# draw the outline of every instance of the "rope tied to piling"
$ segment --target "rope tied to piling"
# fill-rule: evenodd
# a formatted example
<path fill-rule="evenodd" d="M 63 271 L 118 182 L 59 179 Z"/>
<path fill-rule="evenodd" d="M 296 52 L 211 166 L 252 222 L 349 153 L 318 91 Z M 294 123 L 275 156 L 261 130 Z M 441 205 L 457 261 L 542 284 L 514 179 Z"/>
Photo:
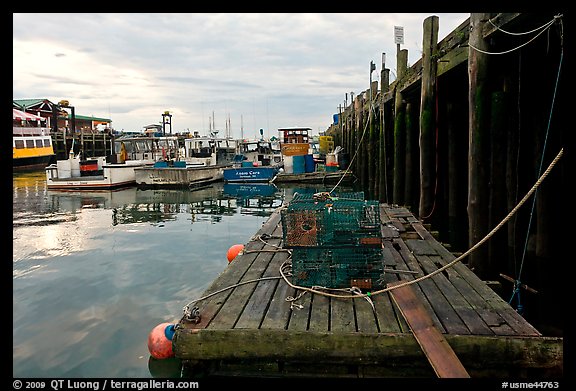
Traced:
<path fill-rule="evenodd" d="M 409 285 L 415 284 L 432 277 L 453 266 L 464 259 L 488 240 L 505 224 L 515 215 L 520 208 L 530 197 L 537 189 L 563 155 L 563 147 L 559 152 L 542 175 L 538 179 L 532 187 L 518 203 L 499 224 L 494 227 L 487 235 L 464 253 L 445 265 L 434 271 L 423 276 L 417 278 L 413 280 L 409 280 L 399 284 L 379 290 L 371 292 L 363 293 L 359 295 L 342 295 L 326 292 L 308 287 L 298 286 L 291 283 L 286 276 L 283 269 L 287 266 L 283 264 L 280 268 L 280 274 L 287 284 L 296 289 L 299 289 L 313 293 L 336 298 L 353 298 L 374 296 L 380 294 Z"/>
<path fill-rule="evenodd" d="M 415 284 L 432 277 L 453 266 L 462 260 L 492 237 L 500 228 L 510 220 L 537 189 L 563 155 L 563 147 L 544 172 L 538 179 L 532 187 L 518 203 L 499 224 L 492 229 L 489 233 L 472 247 L 464 253 L 450 262 L 438 269 L 421 277 L 379 290 L 371 292 L 364 293 L 357 287 L 346 288 L 306 287 L 292 284 L 287 276 L 291 275 L 291 251 L 289 258 L 280 266 L 279 270 L 280 276 L 272 276 L 259 278 L 240 282 L 223 288 L 199 298 L 191 301 L 183 307 L 183 311 L 184 315 L 180 322 L 187 321 L 188 318 L 193 319 L 199 319 L 200 313 L 197 307 L 191 307 L 191 305 L 225 291 L 246 284 L 267 280 L 282 279 L 291 287 L 301 291 L 296 298 L 289 296 L 285 299 L 291 302 L 291 308 L 303 308 L 303 306 L 295 302 L 307 292 L 341 299 L 346 298 L 365 298 L 374 307 L 371 297 L 380 294 L 409 285 Z M 347 294 L 335 294 L 328 291 L 344 292 Z M 518 312 L 522 309 L 520 303 L 518 303 Z M 272 251 L 286 250 L 288 249 L 279 249 Z M 519 283 L 515 289 L 519 289 L 520 285 Z M 259 239 L 262 239 L 262 234 Z"/>

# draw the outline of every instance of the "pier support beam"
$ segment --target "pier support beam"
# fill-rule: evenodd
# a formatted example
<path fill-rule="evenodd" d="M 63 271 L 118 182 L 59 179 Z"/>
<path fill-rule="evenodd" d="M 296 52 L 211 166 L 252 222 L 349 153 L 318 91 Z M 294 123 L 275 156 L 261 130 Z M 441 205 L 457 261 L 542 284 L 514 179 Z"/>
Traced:
<path fill-rule="evenodd" d="M 383 57 L 381 75 L 381 88 L 380 111 L 380 124 L 379 147 L 378 172 L 378 179 L 379 183 L 378 188 L 378 199 L 382 202 L 388 202 L 387 185 L 387 166 L 386 161 L 387 157 L 386 140 L 386 109 L 384 101 L 385 101 L 384 96 L 389 90 L 389 77 L 390 69 L 386 68 L 385 67 L 384 55 Z"/>
<path fill-rule="evenodd" d="M 393 202 L 400 205 L 404 203 L 405 157 L 405 105 L 402 94 L 400 90 L 402 86 L 402 79 L 406 72 L 407 67 L 408 53 L 407 49 L 400 50 L 398 44 L 397 57 L 397 79 L 395 95 L 395 110 L 394 133 L 394 153 L 393 186 Z"/>
<path fill-rule="evenodd" d="M 422 81 L 421 96 L 420 119 L 420 192 L 419 215 L 421 219 L 432 216 L 434 206 L 436 173 L 435 153 L 436 153 L 435 139 L 436 127 L 436 74 L 437 68 L 435 54 L 438 38 L 439 18 L 436 16 L 430 16 L 424 20 L 423 27 Z"/>
<path fill-rule="evenodd" d="M 470 22 L 469 52 L 468 59 L 469 89 L 469 115 L 468 188 L 468 201 L 469 247 L 473 246 L 483 238 L 488 233 L 488 176 L 486 171 L 490 164 L 489 149 L 489 111 L 490 107 L 488 85 L 488 55 L 480 51 L 488 51 L 488 45 L 482 34 L 483 27 L 489 19 L 489 13 L 471 13 Z M 487 270 L 488 246 L 481 246 L 469 256 L 469 265 L 481 279 L 486 277 Z"/>

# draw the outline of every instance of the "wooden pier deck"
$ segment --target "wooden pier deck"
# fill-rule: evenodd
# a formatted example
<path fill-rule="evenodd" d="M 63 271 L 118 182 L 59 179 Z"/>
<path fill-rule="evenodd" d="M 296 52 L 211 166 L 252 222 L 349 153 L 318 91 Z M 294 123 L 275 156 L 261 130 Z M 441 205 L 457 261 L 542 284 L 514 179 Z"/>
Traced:
<path fill-rule="evenodd" d="M 245 252 L 232 261 L 195 304 L 197 313 L 178 323 L 173 341 L 175 355 L 183 360 L 187 375 L 213 377 L 229 376 L 258 377 L 394 377 L 438 377 L 411 329 L 391 291 L 371 296 L 369 300 L 364 297 L 341 299 L 295 289 L 280 274 L 281 265 L 289 259 L 290 253 L 282 247 L 282 227 L 279 208 L 245 247 Z M 431 327 L 444 338 L 471 377 L 514 376 L 559 377 L 563 370 L 563 338 L 543 336 L 469 269 L 460 262 L 435 275 L 409 286 L 425 313 L 419 314 L 430 319 Z M 381 203 L 380 212 L 383 241 L 383 260 L 386 270 L 397 269 L 384 275 L 388 285 L 421 277 L 434 271 L 454 260 L 455 256 L 442 246 L 406 208 Z M 401 273 L 407 269 L 414 273 Z"/>

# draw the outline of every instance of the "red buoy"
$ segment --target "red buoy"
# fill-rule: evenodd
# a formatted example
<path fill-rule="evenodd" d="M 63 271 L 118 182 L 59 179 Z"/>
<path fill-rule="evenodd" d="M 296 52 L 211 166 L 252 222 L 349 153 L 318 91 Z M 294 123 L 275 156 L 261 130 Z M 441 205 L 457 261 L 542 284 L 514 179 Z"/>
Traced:
<path fill-rule="evenodd" d="M 159 359 L 163 359 L 173 357 L 174 355 L 172 347 L 172 338 L 174 334 L 174 324 L 168 323 L 161 323 L 152 329 L 148 337 L 148 349 L 152 357 Z"/>
<path fill-rule="evenodd" d="M 238 254 L 244 249 L 244 245 L 240 244 L 237 244 L 230 247 L 227 253 L 227 258 L 229 263 L 230 262 L 235 259 Z"/>

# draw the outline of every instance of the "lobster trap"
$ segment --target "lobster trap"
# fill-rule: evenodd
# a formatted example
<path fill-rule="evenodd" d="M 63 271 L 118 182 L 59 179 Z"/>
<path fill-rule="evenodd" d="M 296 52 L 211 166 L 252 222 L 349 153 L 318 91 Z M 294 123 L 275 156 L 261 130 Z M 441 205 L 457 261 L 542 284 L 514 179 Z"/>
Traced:
<path fill-rule="evenodd" d="M 311 287 L 318 286 L 334 288 L 355 287 L 362 289 L 371 289 L 383 287 L 384 266 L 381 249 L 358 247 L 293 249 L 292 254 L 292 280 L 295 285 Z"/>
<path fill-rule="evenodd" d="M 296 195 L 287 208 L 281 211 L 284 245 L 287 248 L 313 247 L 320 246 L 373 246 L 380 247 L 382 243 L 380 227 L 379 201 L 370 201 L 364 200 L 363 192 L 356 193 L 345 193 L 338 196 L 325 197 L 310 194 Z"/>
<path fill-rule="evenodd" d="M 382 250 L 382 239 L 380 224 L 379 201 L 364 200 L 364 192 L 333 194 L 326 193 L 306 194 L 296 194 L 288 206 L 281 211 L 284 248 L 292 248 L 292 273 L 294 283 L 303 286 L 320 286 L 338 288 L 354 286 L 369 289 L 375 286 L 379 286 L 383 271 Z"/>

